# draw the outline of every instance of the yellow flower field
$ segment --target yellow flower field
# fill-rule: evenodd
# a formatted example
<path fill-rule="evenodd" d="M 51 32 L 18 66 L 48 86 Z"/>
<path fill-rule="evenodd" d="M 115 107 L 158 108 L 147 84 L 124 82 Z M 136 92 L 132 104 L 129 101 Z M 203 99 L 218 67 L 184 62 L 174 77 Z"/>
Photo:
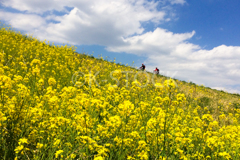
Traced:
<path fill-rule="evenodd" d="M 45 160 L 60 159 L 64 160 L 91 159 L 97 160 L 108 159 L 126 159 L 130 160 L 137 159 L 143 160 L 168 159 L 240 159 L 240 118 L 239 95 L 234 95 L 214 90 L 193 84 L 184 82 L 161 76 L 157 76 L 147 72 L 143 72 L 129 66 L 106 61 L 102 57 L 97 59 L 88 55 L 75 53 L 75 46 L 56 46 L 45 41 L 40 41 L 35 38 L 25 36 L 6 27 L 0 29 L 0 142 L 0 159 L 38 159 Z"/>

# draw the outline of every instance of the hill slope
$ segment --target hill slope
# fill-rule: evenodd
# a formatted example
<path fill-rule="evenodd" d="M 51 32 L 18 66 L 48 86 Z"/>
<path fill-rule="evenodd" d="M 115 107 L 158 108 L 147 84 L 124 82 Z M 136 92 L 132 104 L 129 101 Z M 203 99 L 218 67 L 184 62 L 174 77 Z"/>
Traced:
<path fill-rule="evenodd" d="M 0 44 L 0 129 L 0 159 L 12 159 L 16 158 L 23 159 L 160 159 L 164 158 L 177 159 L 215 159 L 219 158 L 228 159 L 240 159 L 239 106 L 239 96 L 172 79 L 162 76 L 158 76 L 145 72 L 139 71 L 129 66 L 120 65 L 100 59 L 96 59 L 83 54 L 76 53 L 74 46 L 54 46 L 31 37 L 27 37 L 15 32 L 8 28 L 1 28 L 0 33 L 1 37 Z"/>

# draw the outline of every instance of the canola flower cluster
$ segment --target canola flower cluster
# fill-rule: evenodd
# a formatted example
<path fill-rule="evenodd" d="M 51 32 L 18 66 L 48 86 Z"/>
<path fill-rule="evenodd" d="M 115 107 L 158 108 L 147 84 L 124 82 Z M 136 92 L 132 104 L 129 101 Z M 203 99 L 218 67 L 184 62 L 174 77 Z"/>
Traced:
<path fill-rule="evenodd" d="M 140 73 L 135 69 L 129 66 L 119 65 L 115 63 L 93 58 L 82 54 L 76 54 L 74 46 L 57 46 L 51 45 L 45 41 L 41 42 L 35 38 L 27 37 L 8 28 L 1 28 L 0 33 L 0 127 L 0 159 L 92 159 L 96 160 L 111 159 L 145 160 L 152 159 L 240 159 L 240 127 L 239 123 L 240 109 L 229 106 L 228 112 L 216 106 L 218 114 L 208 108 L 200 106 L 198 98 L 194 97 L 193 88 L 186 93 L 181 90 L 182 82 L 171 79 L 163 80 L 161 76 L 154 77 L 155 83 L 149 82 L 145 73 Z M 85 76 L 79 76 L 73 81 L 72 76 L 80 71 Z M 137 74 L 137 78 L 132 74 L 127 75 L 122 73 L 127 71 Z M 98 79 L 98 85 L 93 82 Z"/>

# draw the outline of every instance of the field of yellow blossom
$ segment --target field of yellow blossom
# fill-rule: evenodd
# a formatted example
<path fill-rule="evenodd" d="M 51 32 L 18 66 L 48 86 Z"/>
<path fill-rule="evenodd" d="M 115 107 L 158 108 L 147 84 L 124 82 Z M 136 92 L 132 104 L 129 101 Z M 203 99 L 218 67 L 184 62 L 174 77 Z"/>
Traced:
<path fill-rule="evenodd" d="M 108 160 L 125 159 L 129 160 L 184 159 L 240 159 L 240 118 L 239 96 L 215 90 L 194 84 L 176 80 L 162 76 L 140 71 L 130 66 L 117 64 L 113 61 L 107 61 L 102 58 L 94 58 L 88 55 L 76 53 L 74 46 L 56 46 L 32 37 L 25 36 L 3 25 L 0 29 L 0 159 L 7 160 L 13 159 L 30 160 L 50 160 L 54 159 L 71 160 L 89 159 L 100 160 L 104 159 Z"/>

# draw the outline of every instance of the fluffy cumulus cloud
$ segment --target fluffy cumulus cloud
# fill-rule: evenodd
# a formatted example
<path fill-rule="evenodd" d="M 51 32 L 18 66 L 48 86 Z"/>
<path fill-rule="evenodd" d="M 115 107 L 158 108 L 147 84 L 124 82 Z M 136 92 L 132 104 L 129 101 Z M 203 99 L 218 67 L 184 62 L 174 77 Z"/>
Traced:
<path fill-rule="evenodd" d="M 25 14 L 19 13 L 21 14 L 12 13 L 8 12 L 0 11 L 0 19 L 6 20 L 7 22 L 18 29 L 28 31 L 32 31 L 38 29 L 43 29 L 43 26 L 47 24 L 46 23 L 45 19 L 40 16 L 33 14 Z"/>
<path fill-rule="evenodd" d="M 68 41 L 73 44 L 77 45 L 86 44 L 93 44 L 104 45 L 104 46 L 124 43 L 121 37 L 127 37 L 136 34 L 140 34 L 145 30 L 141 25 L 142 22 L 160 22 L 164 20 L 166 15 L 164 11 L 157 10 L 158 2 L 143 0 L 119 0 L 115 1 L 109 0 L 92 0 L 88 1 L 84 0 L 55 1 L 39 0 L 35 1 L 27 0 L 3 0 L 2 5 L 8 7 L 10 7 L 23 12 L 29 16 L 34 15 L 44 17 L 45 23 L 38 24 L 38 28 L 25 29 L 26 31 L 31 32 L 40 38 L 46 38 L 53 41 L 62 43 L 64 41 Z M 24 20 L 26 16 L 20 15 L 18 13 L 14 13 L 11 17 L 18 16 L 18 21 Z M 11 22 L 9 18 L 2 16 L 1 19 Z M 18 23 L 14 23 L 12 26 L 18 28 Z M 35 22 L 30 22 L 30 24 L 35 24 Z M 48 17 L 44 15 L 48 13 Z"/>
<path fill-rule="evenodd" d="M 10 7 L 17 10 L 22 11 L 26 11 L 29 13 L 43 13 L 47 11 L 55 10 L 59 11 L 63 11 L 65 10 L 64 5 L 65 7 L 68 1 L 62 0 L 55 1 L 43 0 L 34 0 L 36 1 L 28 0 L 2 0 L 2 5 L 6 7 Z"/>
<path fill-rule="evenodd" d="M 189 39 L 194 35 L 195 31 L 193 31 L 190 33 L 175 34 L 164 29 L 158 28 L 153 31 L 150 31 L 146 33 L 140 35 L 134 36 L 127 38 L 122 38 L 123 44 L 124 45 L 110 46 L 106 48 L 110 51 L 117 52 L 125 52 L 129 53 L 145 55 L 146 56 L 161 55 L 168 55 L 174 52 L 181 54 L 182 49 L 185 51 L 190 50 L 190 51 L 195 48 L 198 48 L 198 46 L 186 43 L 185 41 Z"/>
<path fill-rule="evenodd" d="M 181 48 L 181 54 L 175 54 L 177 50 L 173 50 L 172 55 L 176 56 L 163 55 L 159 56 L 150 56 L 146 61 L 150 66 L 152 70 L 155 66 L 159 66 L 164 72 L 166 75 L 166 71 L 171 71 L 172 73 L 176 73 L 174 77 L 184 80 L 191 81 L 198 84 L 202 84 L 208 86 L 218 89 L 220 89 L 231 92 L 236 92 L 240 93 L 239 81 L 240 75 L 240 60 L 236 57 L 239 57 L 240 53 L 240 46 L 228 46 L 222 45 L 209 50 L 200 49 L 196 49 L 198 46 L 191 47 L 192 44 L 184 44 L 191 46 L 185 48 L 191 48 L 185 50 Z M 167 75 L 171 77 L 171 74 Z M 176 46 L 177 49 L 179 46 Z"/>
<path fill-rule="evenodd" d="M 146 62 L 149 72 L 157 66 L 161 69 L 162 73 L 168 76 L 173 76 L 183 80 L 190 81 L 219 89 L 226 88 L 231 92 L 240 91 L 239 83 L 240 73 L 240 64 L 238 58 L 240 55 L 240 46 L 229 46 L 221 45 L 210 50 L 206 50 L 195 44 L 189 43 L 189 40 L 195 35 L 195 31 L 190 31 L 186 33 L 174 33 L 168 30 L 157 27 L 152 30 L 145 30 L 143 23 L 150 23 L 156 26 L 162 23 L 176 19 L 172 9 L 176 5 L 183 5 L 187 2 L 184 0 L 161 0 L 157 1 L 141 0 L 62 0 L 55 1 L 41 0 L 31 1 L 33 0 L 3 0 L 0 2 L 3 8 L 0 12 L 0 19 L 5 21 L 13 26 L 13 27 L 34 35 L 43 40 L 44 39 L 60 43 L 68 42 L 75 45 L 80 45 L 84 44 L 91 45 L 100 45 L 105 46 L 106 50 L 113 52 L 124 52 L 146 57 Z"/>

